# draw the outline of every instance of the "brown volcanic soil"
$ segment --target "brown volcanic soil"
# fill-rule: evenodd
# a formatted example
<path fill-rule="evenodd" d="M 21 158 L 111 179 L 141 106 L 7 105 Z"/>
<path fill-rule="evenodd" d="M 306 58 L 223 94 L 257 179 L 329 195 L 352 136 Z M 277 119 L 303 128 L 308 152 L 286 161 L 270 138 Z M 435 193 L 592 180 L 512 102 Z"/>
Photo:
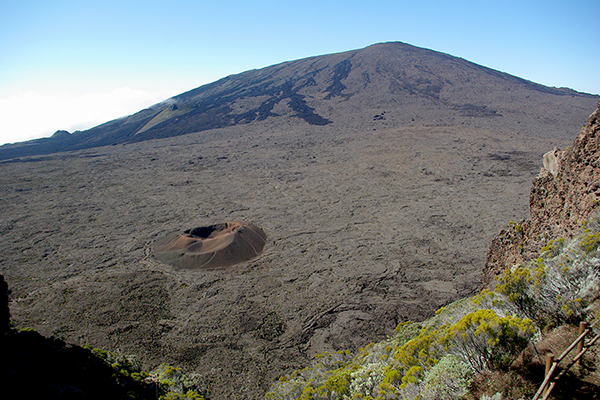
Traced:
<path fill-rule="evenodd" d="M 317 352 L 358 347 L 385 337 L 399 321 L 421 319 L 432 314 L 439 306 L 476 290 L 490 240 L 507 222 L 527 217 L 528 187 L 542 164 L 542 155 L 551 148 L 568 146 L 598 100 L 591 96 L 553 95 L 507 85 L 513 100 L 495 100 L 488 90 L 481 93 L 489 106 L 427 106 L 429 100 L 413 88 L 402 98 L 381 90 L 384 101 L 360 93 L 349 74 L 345 90 L 356 90 L 358 95 L 345 99 L 338 96 L 334 108 L 323 99 L 310 103 L 318 115 L 333 122 L 319 126 L 293 115 L 270 116 L 260 121 L 164 139 L 9 160 L 0 163 L 0 267 L 12 291 L 11 314 L 19 327 L 30 326 L 49 336 L 138 355 L 148 369 L 164 361 L 203 373 L 215 399 L 258 398 L 280 374 L 302 367 Z M 178 271 L 154 258 L 153 243 L 166 235 L 225 221 L 245 221 L 260 227 L 269 239 L 260 257 L 224 270 Z M 334 85 L 328 93 L 346 93 Z"/>

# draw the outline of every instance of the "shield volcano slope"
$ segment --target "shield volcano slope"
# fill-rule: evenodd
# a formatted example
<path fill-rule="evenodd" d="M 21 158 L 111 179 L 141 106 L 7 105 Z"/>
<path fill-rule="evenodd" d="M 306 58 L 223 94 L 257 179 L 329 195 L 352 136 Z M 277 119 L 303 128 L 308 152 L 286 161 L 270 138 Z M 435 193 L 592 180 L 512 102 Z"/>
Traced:
<path fill-rule="evenodd" d="M 69 134 L 62 131 L 52 137 L 0 147 L 0 159 L 4 159 L 164 138 L 231 126 L 259 124 L 264 121 L 317 126 L 326 126 L 345 123 L 355 126 L 375 121 L 407 125 L 433 124 L 474 125 L 485 127 L 504 126 L 506 132 L 545 134 L 545 126 L 560 127 L 563 135 L 592 109 L 598 97 L 568 89 L 547 87 L 446 54 L 397 42 L 372 45 L 362 49 L 291 61 L 226 77 L 169 99 L 132 115 L 108 122 L 88 130 Z"/>

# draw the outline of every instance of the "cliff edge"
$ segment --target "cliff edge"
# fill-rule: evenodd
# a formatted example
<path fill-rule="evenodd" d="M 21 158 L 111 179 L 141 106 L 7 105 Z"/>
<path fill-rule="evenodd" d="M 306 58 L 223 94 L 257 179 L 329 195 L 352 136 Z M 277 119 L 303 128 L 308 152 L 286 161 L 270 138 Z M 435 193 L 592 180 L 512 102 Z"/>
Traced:
<path fill-rule="evenodd" d="M 598 107 L 590 116 L 571 147 L 564 150 L 555 149 L 545 154 L 543 160 L 544 166 L 534 181 L 530 194 L 530 218 L 517 223 L 511 222 L 506 229 L 502 229 L 493 239 L 487 256 L 482 278 L 482 287 L 488 286 L 499 273 L 512 265 L 530 260 L 538 256 L 540 248 L 552 239 L 569 238 L 584 226 L 587 218 L 598 208 L 600 197 L 600 101 Z"/>

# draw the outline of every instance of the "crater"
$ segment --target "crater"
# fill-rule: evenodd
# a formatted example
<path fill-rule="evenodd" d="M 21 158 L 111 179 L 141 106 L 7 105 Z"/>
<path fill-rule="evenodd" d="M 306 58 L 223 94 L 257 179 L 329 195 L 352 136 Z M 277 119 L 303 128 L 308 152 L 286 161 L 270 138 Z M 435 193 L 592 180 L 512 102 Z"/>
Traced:
<path fill-rule="evenodd" d="M 169 235 L 157 241 L 154 246 L 155 257 L 165 263 L 171 265 L 176 269 L 183 269 L 190 270 L 224 268 L 254 259 L 260 255 L 266 243 L 266 235 L 263 230 L 249 223 L 232 221 L 189 229 L 182 233 Z"/>

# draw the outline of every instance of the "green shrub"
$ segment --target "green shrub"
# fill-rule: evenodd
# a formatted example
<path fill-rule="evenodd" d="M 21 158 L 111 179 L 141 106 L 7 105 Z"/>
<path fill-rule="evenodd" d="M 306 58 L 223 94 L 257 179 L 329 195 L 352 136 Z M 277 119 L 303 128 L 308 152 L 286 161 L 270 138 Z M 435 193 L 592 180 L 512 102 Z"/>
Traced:
<path fill-rule="evenodd" d="M 92 352 L 94 356 L 100 359 L 109 365 L 119 374 L 126 377 L 130 377 L 138 381 L 143 381 L 150 376 L 147 372 L 142 370 L 139 361 L 134 356 L 125 354 L 118 352 L 111 352 L 101 349 L 92 347 L 86 344 L 84 347 Z"/>
<path fill-rule="evenodd" d="M 351 378 L 351 374 L 354 370 L 355 366 L 348 362 L 352 357 L 351 353 L 347 351 L 339 351 L 337 352 L 327 352 L 317 355 L 314 360 L 312 365 L 301 370 L 295 372 L 288 376 L 280 378 L 265 395 L 265 399 L 300 399 L 309 400 L 342 398 L 347 393 L 349 393 L 349 386 Z"/>
<path fill-rule="evenodd" d="M 423 400 L 447 400 L 459 398 L 467 394 L 469 386 L 472 382 L 474 373 L 471 367 L 452 354 L 443 357 L 424 377 L 421 392 L 421 396 Z"/>
<path fill-rule="evenodd" d="M 336 371 L 326 380 L 324 384 L 317 388 L 319 396 L 327 398 L 339 398 L 349 393 L 349 387 L 351 375 L 350 371 L 343 368 Z"/>
<path fill-rule="evenodd" d="M 369 363 L 351 374 L 350 392 L 356 397 L 363 398 L 370 396 L 377 396 L 375 390 L 383 381 L 384 377 L 385 367 L 383 363 Z"/>
<path fill-rule="evenodd" d="M 581 319 L 595 292 L 595 286 L 600 280 L 599 260 L 597 251 L 600 240 L 600 232 L 598 218 L 588 223 L 586 229 L 570 241 L 562 239 L 550 240 L 540 251 L 540 255 L 537 259 L 525 264 L 518 264 L 506 270 L 498 277 L 495 289 L 491 292 L 484 292 L 473 299 L 476 304 L 483 307 L 495 306 L 507 310 L 511 308 L 510 302 L 514 308 L 512 312 L 534 320 L 539 327 L 554 326 L 564 323 L 575 323 Z"/>
<path fill-rule="evenodd" d="M 189 392 L 183 393 L 175 392 L 171 391 L 160 397 L 160 400 L 205 400 L 205 397 L 192 390 L 187 391 Z"/>
<path fill-rule="evenodd" d="M 198 375 L 187 375 L 181 368 L 162 363 L 152 373 L 158 383 L 161 394 L 161 399 L 203 399 L 206 389 L 204 384 Z"/>
<path fill-rule="evenodd" d="M 495 369 L 506 369 L 525 347 L 535 332 L 533 322 L 528 319 L 522 319 L 516 316 L 498 316 L 493 310 L 483 309 L 468 314 L 447 329 L 447 334 L 440 340 L 446 345 L 449 352 L 455 354 L 472 367 L 475 371 L 480 372 L 488 368 Z"/>
<path fill-rule="evenodd" d="M 497 285 L 494 291 L 498 293 L 506 296 L 508 300 L 512 302 L 527 315 L 533 315 L 535 308 L 535 301 L 530 294 L 528 290 L 532 284 L 534 278 L 532 276 L 531 271 L 527 268 L 520 265 L 516 265 L 512 268 L 506 269 L 497 279 Z"/>
<path fill-rule="evenodd" d="M 540 254 L 545 256 L 548 257 L 554 257 L 558 255 L 564 244 L 565 240 L 564 238 L 557 238 L 559 239 L 550 240 L 546 245 L 541 248 L 540 253 Z"/>
<path fill-rule="evenodd" d="M 587 253 L 589 253 L 597 250 L 598 246 L 600 243 L 600 232 L 592 232 L 588 229 L 586 229 L 585 234 L 581 239 L 580 243 L 580 247 Z"/>

